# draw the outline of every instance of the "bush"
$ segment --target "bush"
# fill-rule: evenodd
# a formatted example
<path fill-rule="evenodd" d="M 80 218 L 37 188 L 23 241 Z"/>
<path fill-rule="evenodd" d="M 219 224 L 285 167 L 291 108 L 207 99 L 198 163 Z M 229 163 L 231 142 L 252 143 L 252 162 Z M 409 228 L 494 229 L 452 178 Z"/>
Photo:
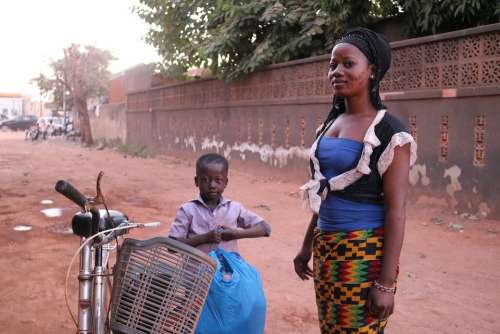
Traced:
<path fill-rule="evenodd" d="M 118 147 L 118 151 L 122 152 L 122 153 L 141 158 L 148 158 L 153 157 L 153 154 L 146 147 L 146 146 L 135 144 L 120 144 Z"/>
<path fill-rule="evenodd" d="M 97 146 L 101 148 L 106 148 L 104 147 L 112 148 L 124 154 L 129 155 L 134 157 L 145 158 L 149 158 L 154 156 L 153 152 L 150 151 L 146 146 L 137 144 L 126 144 L 122 143 L 121 139 L 115 138 L 116 139 L 107 140 L 101 139 L 96 142 L 98 142 Z"/>

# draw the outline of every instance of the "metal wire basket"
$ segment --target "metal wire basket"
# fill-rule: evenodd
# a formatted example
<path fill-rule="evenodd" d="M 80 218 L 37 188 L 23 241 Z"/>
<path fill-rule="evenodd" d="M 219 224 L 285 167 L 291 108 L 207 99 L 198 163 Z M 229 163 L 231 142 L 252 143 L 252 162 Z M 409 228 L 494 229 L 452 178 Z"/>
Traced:
<path fill-rule="evenodd" d="M 172 239 L 159 237 L 143 241 L 131 239 L 127 239 L 123 242 L 114 271 L 114 282 L 111 299 L 112 303 L 111 310 L 110 327 L 114 333 L 139 334 L 159 333 L 170 334 L 193 334 L 216 269 L 215 263 L 203 252 Z"/>

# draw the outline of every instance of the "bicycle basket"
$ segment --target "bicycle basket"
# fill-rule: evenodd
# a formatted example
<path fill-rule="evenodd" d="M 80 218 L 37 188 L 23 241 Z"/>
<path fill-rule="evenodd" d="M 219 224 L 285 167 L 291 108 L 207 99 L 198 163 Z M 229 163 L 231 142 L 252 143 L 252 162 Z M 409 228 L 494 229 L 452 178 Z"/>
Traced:
<path fill-rule="evenodd" d="M 216 269 L 215 263 L 204 253 L 194 248 L 169 238 L 159 237 L 143 241 L 131 239 L 127 239 L 123 242 L 114 270 L 114 282 L 111 299 L 112 303 L 111 310 L 110 327 L 114 333 L 139 334 L 159 333 L 166 334 L 188 334 L 193 333 L 206 298 Z"/>

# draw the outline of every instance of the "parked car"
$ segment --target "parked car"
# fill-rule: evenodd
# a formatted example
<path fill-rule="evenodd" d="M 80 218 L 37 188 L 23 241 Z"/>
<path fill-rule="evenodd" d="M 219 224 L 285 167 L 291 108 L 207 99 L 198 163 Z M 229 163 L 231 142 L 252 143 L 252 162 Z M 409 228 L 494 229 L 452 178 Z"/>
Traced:
<path fill-rule="evenodd" d="M 3 131 L 8 129 L 16 131 L 17 130 L 26 130 L 37 123 L 37 117 L 33 115 L 22 115 L 24 116 L 19 116 L 12 119 L 7 120 L 3 121 L 0 123 L 0 127 Z"/>
<path fill-rule="evenodd" d="M 69 131 L 70 129 L 69 130 L 70 119 L 67 119 L 67 124 L 65 128 L 65 123 L 64 117 L 48 116 L 43 116 L 45 117 L 40 117 L 38 120 L 38 124 L 42 124 L 40 123 L 43 122 L 48 125 L 49 124 L 51 124 L 52 128 L 52 134 L 55 136 L 61 135 Z"/>
<path fill-rule="evenodd" d="M 53 133 L 55 136 L 62 135 L 64 132 L 64 118 L 62 117 L 53 117 L 52 122 L 53 129 Z"/>

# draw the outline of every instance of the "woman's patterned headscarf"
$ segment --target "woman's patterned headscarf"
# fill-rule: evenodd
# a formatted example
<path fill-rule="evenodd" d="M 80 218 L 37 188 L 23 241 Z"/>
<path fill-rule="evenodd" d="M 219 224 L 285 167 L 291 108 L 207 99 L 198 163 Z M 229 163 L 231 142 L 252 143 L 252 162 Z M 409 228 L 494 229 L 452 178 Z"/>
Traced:
<path fill-rule="evenodd" d="M 370 83 L 370 100 L 374 107 L 378 110 L 385 108 L 380 99 L 379 88 L 380 82 L 390 66 L 391 60 L 391 49 L 389 44 L 385 38 L 380 34 L 365 28 L 357 28 L 349 31 L 335 42 L 335 46 L 340 43 L 348 43 L 358 48 L 367 58 L 370 64 L 374 64 L 374 77 Z M 333 106 L 332 110 L 325 123 L 334 118 L 345 111 L 345 102 L 343 97 L 334 97 Z"/>

